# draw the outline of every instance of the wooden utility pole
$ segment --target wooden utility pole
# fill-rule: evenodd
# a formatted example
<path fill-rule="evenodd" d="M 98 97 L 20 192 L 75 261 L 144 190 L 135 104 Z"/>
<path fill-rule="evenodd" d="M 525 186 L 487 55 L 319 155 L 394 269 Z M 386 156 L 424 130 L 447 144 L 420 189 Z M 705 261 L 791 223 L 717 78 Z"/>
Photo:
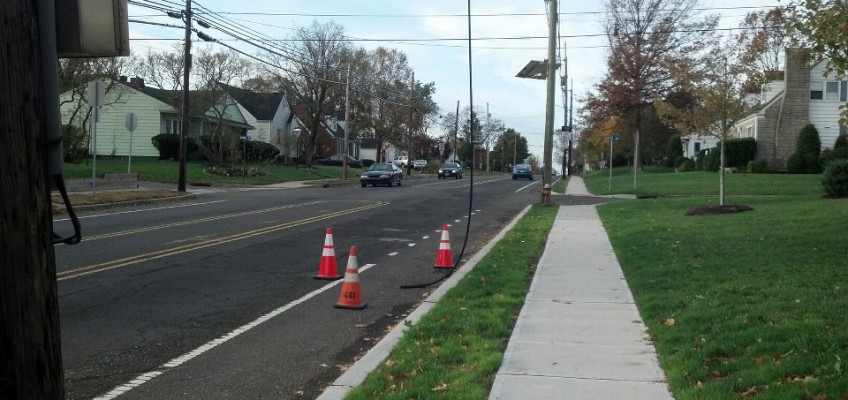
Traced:
<path fill-rule="evenodd" d="M 47 63 L 57 64 L 53 1 L 7 0 L 0 2 L 0 48 L 4 49 L 3 62 L 0 68 L 0 188 L 0 399 L 64 399 L 63 372 L 61 357 L 55 260 L 52 240 L 52 217 L 46 149 L 46 125 L 44 91 L 58 91 L 58 87 L 46 87 L 41 75 Z M 52 55 L 46 54 L 40 40 L 51 35 Z M 46 105 L 58 109 L 58 98 L 55 103 Z"/>
<path fill-rule="evenodd" d="M 179 192 L 186 192 L 186 181 L 187 143 L 190 125 L 190 92 L 189 88 L 190 80 L 190 72 L 192 64 L 191 45 L 191 29 L 192 19 L 191 0 L 186 0 L 186 7 L 184 16 L 185 30 L 184 56 L 183 75 L 181 129 L 180 128 L 179 149 L 178 188 Z"/>

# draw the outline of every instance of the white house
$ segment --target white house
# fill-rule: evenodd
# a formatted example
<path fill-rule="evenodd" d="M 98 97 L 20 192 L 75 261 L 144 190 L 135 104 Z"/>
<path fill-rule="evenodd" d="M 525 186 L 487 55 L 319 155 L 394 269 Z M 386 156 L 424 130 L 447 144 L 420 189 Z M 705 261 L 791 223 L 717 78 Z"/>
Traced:
<path fill-rule="evenodd" d="M 159 157 L 159 151 L 153 146 L 151 138 L 160 134 L 180 134 L 181 119 L 177 104 L 180 98 L 179 92 L 146 87 L 142 78 L 135 77 L 127 81 L 126 77 L 122 77 L 117 81 L 103 79 L 99 81 L 111 89 L 105 93 L 104 105 L 100 111 L 100 118 L 96 125 L 96 154 L 101 155 L 124 156 L 129 155 L 131 146 L 133 156 Z M 197 137 L 213 124 L 220 122 L 233 131 L 242 134 L 253 129 L 233 102 L 226 98 L 221 98 L 216 101 L 217 105 L 191 116 L 190 136 Z M 83 99 L 79 98 L 79 93 L 68 91 L 60 94 L 62 124 L 70 124 L 87 128 L 94 124 L 93 119 L 85 120 L 90 108 Z M 137 128 L 130 134 L 125 125 L 126 118 L 129 113 L 135 114 L 137 121 Z M 191 96 L 195 98 L 205 96 L 204 92 L 193 91 Z M 93 139 L 89 151 L 94 150 Z M 85 86 L 93 86 L 93 81 Z"/>
<path fill-rule="evenodd" d="M 742 119 L 733 126 L 732 136 L 736 138 L 754 138 L 757 143 L 757 160 L 766 160 L 772 170 L 786 170 L 786 162 L 794 151 L 798 134 L 803 126 L 809 123 L 813 124 L 818 131 L 823 149 L 833 147 L 839 134 L 846 132 L 846 128 L 839 124 L 840 107 L 848 101 L 848 81 L 840 80 L 825 72 L 826 60 L 811 61 L 810 50 L 801 48 L 786 48 L 786 64 L 782 79 L 777 79 L 765 85 L 760 98 L 761 105 L 750 115 Z"/>

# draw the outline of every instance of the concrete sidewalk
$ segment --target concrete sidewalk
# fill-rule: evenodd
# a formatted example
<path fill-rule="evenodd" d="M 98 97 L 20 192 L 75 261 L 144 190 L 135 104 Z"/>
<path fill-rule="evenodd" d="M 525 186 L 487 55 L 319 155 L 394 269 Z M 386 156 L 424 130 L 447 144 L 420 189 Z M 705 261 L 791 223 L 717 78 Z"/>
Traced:
<path fill-rule="evenodd" d="M 671 399 L 653 347 L 595 207 L 581 205 L 560 207 L 532 282 L 489 396 L 489 400 L 550 399 L 615 399 L 619 398 L 652 400 Z M 590 196 L 581 177 L 571 177 L 565 195 Z"/>

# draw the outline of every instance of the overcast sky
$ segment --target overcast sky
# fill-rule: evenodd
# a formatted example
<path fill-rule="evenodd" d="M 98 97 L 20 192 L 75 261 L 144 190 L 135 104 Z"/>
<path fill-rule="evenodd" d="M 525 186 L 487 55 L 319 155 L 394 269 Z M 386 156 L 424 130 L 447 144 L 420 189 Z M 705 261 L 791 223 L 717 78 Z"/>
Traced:
<path fill-rule="evenodd" d="M 228 0 L 192 0 L 195 10 L 202 6 L 223 18 L 278 39 L 289 37 L 293 29 L 311 24 L 313 20 L 324 22 L 333 20 L 342 25 L 354 44 L 369 49 L 379 46 L 399 49 L 407 54 L 417 81 L 435 82 L 436 90 L 434 97 L 443 114 L 455 110 L 457 100 L 463 108 L 469 104 L 468 33 L 467 2 L 454 0 L 411 1 L 407 0 L 321 0 L 305 1 L 265 0 L 236 1 Z M 544 60 L 547 54 L 546 1 L 487 0 L 471 2 L 471 25 L 474 105 L 485 110 L 487 103 L 491 115 L 528 138 L 531 153 L 542 159 L 545 121 L 545 83 L 541 80 L 521 79 L 514 76 L 531 60 Z M 573 84 L 575 108 L 580 109 L 580 100 L 604 75 L 608 49 L 601 23 L 605 1 L 599 0 L 559 1 L 561 20 L 559 48 L 567 47 L 568 75 Z M 704 12 L 721 14 L 721 27 L 732 28 L 737 26 L 746 13 L 778 6 L 778 0 L 703 0 Z M 179 43 L 183 33 L 175 29 L 165 29 L 130 22 L 131 51 L 144 53 L 149 48 L 160 48 Z M 174 24 L 180 24 L 178 20 L 152 17 L 163 12 L 130 5 L 130 18 Z M 557 85 L 555 128 L 565 123 L 562 93 Z M 175 9 L 185 7 L 182 0 L 143 0 Z M 256 54 L 259 50 L 243 43 L 227 42 L 248 53 Z M 213 29 L 204 31 L 216 39 L 224 39 L 228 36 Z M 152 38 L 172 39 L 168 41 L 139 40 Z"/>

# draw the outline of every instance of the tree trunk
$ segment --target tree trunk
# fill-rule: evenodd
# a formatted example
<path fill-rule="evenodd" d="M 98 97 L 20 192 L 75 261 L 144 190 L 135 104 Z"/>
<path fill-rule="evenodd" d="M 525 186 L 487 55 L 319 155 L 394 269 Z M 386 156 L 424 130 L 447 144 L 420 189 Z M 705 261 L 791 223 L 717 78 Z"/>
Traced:
<path fill-rule="evenodd" d="M 0 399 L 64 399 L 63 374 L 61 358 L 55 261 L 51 234 L 52 220 L 45 159 L 43 155 L 44 144 L 39 139 L 44 128 L 43 119 L 40 71 L 42 66 L 38 38 L 39 19 L 36 0 L 5 0 L 0 7 L 0 48 L 4 49 L 2 66 L 0 70 Z"/>

